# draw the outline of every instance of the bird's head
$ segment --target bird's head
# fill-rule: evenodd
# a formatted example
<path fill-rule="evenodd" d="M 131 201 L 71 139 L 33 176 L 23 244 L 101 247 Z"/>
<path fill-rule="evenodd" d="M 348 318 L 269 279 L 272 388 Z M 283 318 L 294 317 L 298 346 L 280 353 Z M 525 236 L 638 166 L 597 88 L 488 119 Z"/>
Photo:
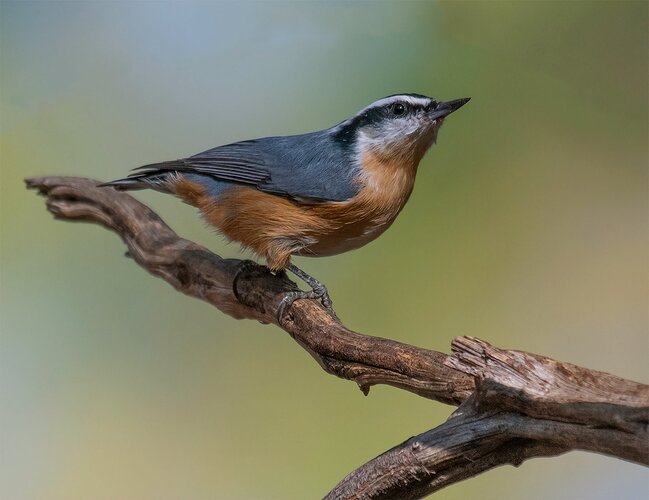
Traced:
<path fill-rule="evenodd" d="M 358 154 L 372 153 L 379 156 L 412 161 L 417 164 L 436 139 L 438 130 L 447 116 L 468 102 L 470 97 L 443 102 L 420 94 L 398 94 L 383 98 L 362 109 L 354 117 L 339 124 L 334 129 L 336 139 L 353 146 Z"/>

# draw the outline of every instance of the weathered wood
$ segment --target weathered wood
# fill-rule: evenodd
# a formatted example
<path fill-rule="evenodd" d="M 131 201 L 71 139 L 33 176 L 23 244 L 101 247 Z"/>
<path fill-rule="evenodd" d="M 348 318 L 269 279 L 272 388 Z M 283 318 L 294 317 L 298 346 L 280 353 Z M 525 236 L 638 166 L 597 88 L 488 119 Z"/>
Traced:
<path fill-rule="evenodd" d="M 508 464 L 518 465 L 527 459 L 540 456 L 552 456 L 572 450 L 586 450 L 649 465 L 649 386 L 526 352 L 500 349 L 473 337 L 457 337 L 452 344 L 453 354 L 445 364 L 476 377 L 476 391 L 445 423 L 432 430 L 415 437 L 388 451 L 351 473 L 328 494 L 327 499 L 371 498 L 375 499 L 418 498 L 497 466 Z"/>
<path fill-rule="evenodd" d="M 454 355 L 447 359 L 445 364 L 478 378 L 481 395 L 480 402 L 499 409 L 519 412 L 533 417 L 585 424 L 591 426 L 611 427 L 632 433 L 645 428 L 649 419 L 649 386 L 620 378 L 610 374 L 588 369 L 534 354 L 513 350 L 502 350 L 473 337 L 459 337 L 451 343 Z"/>
<path fill-rule="evenodd" d="M 474 390 L 474 378 L 444 365 L 448 355 L 386 339 L 360 334 L 347 329 L 315 300 L 299 300 L 292 305 L 280 325 L 277 319 L 277 308 L 284 294 L 297 286 L 283 275 L 276 276 L 265 267 L 250 261 L 222 258 L 199 245 L 178 236 L 157 214 L 128 194 L 109 188 L 97 187 L 98 181 L 75 177 L 44 177 L 25 180 L 28 185 L 47 197 L 46 207 L 58 219 L 98 223 L 120 235 L 128 249 L 128 254 L 141 266 L 152 274 L 165 280 L 182 293 L 208 302 L 227 314 L 238 319 L 252 319 L 280 326 L 314 357 L 326 372 L 356 382 L 365 394 L 373 384 L 392 385 L 424 397 L 450 404 L 462 403 Z"/>
<path fill-rule="evenodd" d="M 128 248 L 128 255 L 153 275 L 163 278 L 182 293 L 204 300 L 233 317 L 277 324 L 311 354 L 326 372 L 356 382 L 365 394 L 375 384 L 389 384 L 430 399 L 461 406 L 444 424 L 402 443 L 352 472 L 329 493 L 326 498 L 418 498 L 502 464 L 518 465 L 528 458 L 561 454 L 571 450 L 587 450 L 649 465 L 649 386 L 530 353 L 497 348 L 472 337 L 458 337 L 452 344 L 453 356 L 349 330 L 314 300 L 297 300 L 279 324 L 276 311 L 284 294 L 296 287 L 285 275 L 274 275 L 255 262 L 221 258 L 201 246 L 179 237 L 150 209 L 126 193 L 98 187 L 95 180 L 73 177 L 45 177 L 26 180 L 28 186 L 45 195 L 47 208 L 56 218 L 98 223 L 120 235 Z"/>

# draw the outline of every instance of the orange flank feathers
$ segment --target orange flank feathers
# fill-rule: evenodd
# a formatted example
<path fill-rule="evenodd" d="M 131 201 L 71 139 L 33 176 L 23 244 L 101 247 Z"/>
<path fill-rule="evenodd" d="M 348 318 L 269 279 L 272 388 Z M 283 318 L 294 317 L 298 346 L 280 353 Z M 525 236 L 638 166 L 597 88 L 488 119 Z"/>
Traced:
<path fill-rule="evenodd" d="M 207 221 L 216 227 L 229 239 L 240 243 L 265 259 L 271 270 L 282 270 L 289 264 L 291 255 L 318 256 L 332 255 L 360 247 L 376 238 L 390 226 L 408 199 L 413 188 L 417 165 L 420 158 L 410 158 L 406 162 L 368 151 L 362 159 L 363 167 L 357 181 L 360 188 L 357 196 L 342 202 L 319 202 L 311 204 L 299 203 L 290 199 L 262 192 L 253 187 L 234 185 L 216 198 L 207 196 L 202 186 L 179 175 L 171 187 L 176 194 L 189 204 L 198 207 Z"/>

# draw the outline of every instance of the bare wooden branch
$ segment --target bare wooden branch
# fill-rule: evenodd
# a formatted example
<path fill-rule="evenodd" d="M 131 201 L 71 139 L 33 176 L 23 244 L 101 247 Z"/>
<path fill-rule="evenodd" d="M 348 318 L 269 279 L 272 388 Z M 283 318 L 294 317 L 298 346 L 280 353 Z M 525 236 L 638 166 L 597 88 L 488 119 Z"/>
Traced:
<path fill-rule="evenodd" d="M 483 341 L 470 337 L 459 337 L 452 342 L 453 356 L 447 359 L 446 364 L 459 370 L 477 377 L 480 382 L 481 402 L 500 409 L 518 412 L 537 418 L 545 418 L 594 426 L 609 427 L 632 433 L 645 428 L 649 419 L 649 386 L 620 378 L 610 374 L 584 368 L 526 352 L 498 349 Z"/>
<path fill-rule="evenodd" d="M 295 289 L 296 285 L 284 276 L 273 275 L 268 269 L 253 262 L 222 258 L 203 247 L 180 237 L 150 209 L 128 194 L 109 188 L 97 188 L 98 181 L 75 177 L 45 177 L 25 180 L 28 185 L 47 197 L 46 206 L 56 218 L 97 223 L 119 234 L 127 246 L 129 255 L 141 266 L 154 275 L 163 278 L 179 291 L 210 303 L 225 313 L 238 319 L 252 319 L 280 326 L 314 357 L 326 372 L 356 382 L 365 394 L 375 384 L 392 385 L 424 397 L 450 404 L 458 404 L 465 400 L 474 389 L 473 377 L 444 365 L 448 355 L 386 339 L 359 334 L 348 329 L 332 316 L 316 300 L 299 300 L 292 305 L 282 324 L 277 322 L 277 308 L 285 292 Z"/>
<path fill-rule="evenodd" d="M 458 337 L 452 344 L 454 355 L 446 360 L 448 365 L 475 376 L 477 383 L 476 392 L 443 424 L 432 430 L 412 438 L 369 462 L 350 474 L 329 493 L 328 499 L 361 498 L 383 499 L 406 498 L 419 498 L 456 482 L 504 464 L 517 465 L 532 457 L 557 455 L 572 450 L 586 450 L 649 465 L 649 386 L 530 353 L 496 348 L 481 340 L 469 337 Z"/>
<path fill-rule="evenodd" d="M 191 241 L 179 237 L 156 214 L 128 194 L 97 186 L 97 181 L 74 177 L 46 177 L 26 180 L 28 187 L 38 189 L 47 199 L 47 208 L 56 218 L 98 223 L 120 235 L 128 248 L 128 254 L 147 271 L 166 280 L 179 291 L 207 302 L 233 317 L 277 324 L 296 340 L 328 373 L 356 382 L 365 394 L 374 384 L 388 384 L 431 399 L 461 406 L 445 423 L 390 450 L 351 473 L 328 494 L 327 498 L 418 498 L 499 465 L 517 465 L 532 457 L 557 455 L 572 450 L 587 450 L 649 465 L 649 386 L 530 353 L 499 349 L 472 337 L 455 338 L 450 355 L 350 331 L 314 300 L 299 300 L 292 305 L 281 324 L 275 319 L 282 296 L 296 285 L 284 276 L 273 275 L 269 270 L 250 261 L 223 259 Z"/>

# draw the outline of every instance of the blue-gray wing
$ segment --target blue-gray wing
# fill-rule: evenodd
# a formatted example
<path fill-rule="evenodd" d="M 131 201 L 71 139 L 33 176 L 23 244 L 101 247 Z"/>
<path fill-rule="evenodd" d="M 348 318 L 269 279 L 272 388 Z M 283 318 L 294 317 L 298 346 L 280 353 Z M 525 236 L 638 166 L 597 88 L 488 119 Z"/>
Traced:
<path fill-rule="evenodd" d="M 223 181 L 254 186 L 262 191 L 291 198 L 319 201 L 344 201 L 356 195 L 358 190 L 353 178 L 357 175 L 357 167 L 349 158 L 346 150 L 331 139 L 325 131 L 295 136 L 273 137 L 244 141 L 214 148 L 184 159 L 149 165 L 140 168 L 131 177 L 136 178 L 159 175 L 168 172 L 178 172 L 206 176 L 217 181 Z"/>

